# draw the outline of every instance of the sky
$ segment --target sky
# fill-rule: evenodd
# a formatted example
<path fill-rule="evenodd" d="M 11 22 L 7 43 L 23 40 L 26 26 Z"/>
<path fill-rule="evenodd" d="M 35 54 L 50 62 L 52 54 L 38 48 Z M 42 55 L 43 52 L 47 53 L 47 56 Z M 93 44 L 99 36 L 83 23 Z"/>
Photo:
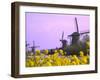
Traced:
<path fill-rule="evenodd" d="M 58 48 L 61 47 L 61 43 L 60 41 L 62 36 L 62 32 L 64 32 L 64 39 L 65 39 L 69 42 L 70 42 L 70 38 L 69 40 L 68 35 L 69 35 L 76 31 L 75 16 L 77 19 L 78 24 L 79 28 L 79 32 L 81 33 L 82 32 L 89 31 L 90 23 L 89 21 L 90 17 L 89 15 L 85 15 L 69 14 L 57 14 L 51 13 L 53 14 L 49 13 L 34 13 L 29 12 L 25 13 L 26 33 L 26 39 L 27 43 L 31 44 L 30 45 L 31 47 L 34 39 L 34 41 L 36 46 L 40 46 L 39 47 L 35 48 L 40 50 L 45 49 L 50 49 L 58 47 Z"/>

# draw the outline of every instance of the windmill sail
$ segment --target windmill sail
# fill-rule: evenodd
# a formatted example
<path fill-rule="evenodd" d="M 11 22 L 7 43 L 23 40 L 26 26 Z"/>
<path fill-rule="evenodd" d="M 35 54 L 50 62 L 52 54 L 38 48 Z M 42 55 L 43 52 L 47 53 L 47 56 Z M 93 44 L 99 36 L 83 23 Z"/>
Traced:
<path fill-rule="evenodd" d="M 77 32 L 79 33 L 78 23 L 77 22 L 77 18 L 75 16 L 75 21 Z"/>
<path fill-rule="evenodd" d="M 33 45 L 35 48 L 35 42 L 33 40 Z"/>
<path fill-rule="evenodd" d="M 30 49 L 31 47 L 33 54 L 35 52 L 35 48 L 40 47 L 41 46 L 35 46 L 35 41 L 33 41 L 33 46 L 29 47 Z"/>
<path fill-rule="evenodd" d="M 64 30 L 62 33 L 62 39 L 63 41 L 64 34 Z"/>
<path fill-rule="evenodd" d="M 30 44 L 27 43 L 27 40 L 26 42 L 26 46 L 25 44 L 26 47 L 30 45 Z"/>
<path fill-rule="evenodd" d="M 81 35 L 86 34 L 90 32 L 88 31 L 87 32 L 83 32 L 79 34 Z"/>

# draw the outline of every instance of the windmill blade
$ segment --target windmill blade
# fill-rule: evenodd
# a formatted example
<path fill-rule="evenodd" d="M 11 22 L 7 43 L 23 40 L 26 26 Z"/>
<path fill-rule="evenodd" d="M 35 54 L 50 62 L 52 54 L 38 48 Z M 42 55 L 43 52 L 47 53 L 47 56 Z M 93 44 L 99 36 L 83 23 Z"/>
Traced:
<path fill-rule="evenodd" d="M 35 41 L 33 39 L 33 46 L 29 47 L 30 48 L 36 48 L 41 46 L 35 46 Z"/>
<path fill-rule="evenodd" d="M 83 32 L 81 33 L 79 34 L 81 35 L 86 34 L 90 32 Z"/>
<path fill-rule="evenodd" d="M 41 46 L 35 46 L 35 48 L 39 47 Z"/>
<path fill-rule="evenodd" d="M 30 45 L 29 42 L 28 44 L 26 40 L 26 46 L 25 44 L 26 47 Z"/>
<path fill-rule="evenodd" d="M 33 47 L 28 47 L 31 48 L 36 48 L 41 46 L 31 46 Z"/>
<path fill-rule="evenodd" d="M 35 41 L 33 39 L 33 46 L 35 46 Z"/>
<path fill-rule="evenodd" d="M 77 32 L 79 33 L 78 23 L 77 22 L 77 18 L 75 16 L 75 21 Z"/>
<path fill-rule="evenodd" d="M 30 45 L 31 44 L 26 44 L 26 47 Z"/>
<path fill-rule="evenodd" d="M 64 34 L 64 30 L 62 33 L 62 39 L 63 41 Z"/>
<path fill-rule="evenodd" d="M 71 37 L 71 35 L 68 35 L 68 37 Z"/>

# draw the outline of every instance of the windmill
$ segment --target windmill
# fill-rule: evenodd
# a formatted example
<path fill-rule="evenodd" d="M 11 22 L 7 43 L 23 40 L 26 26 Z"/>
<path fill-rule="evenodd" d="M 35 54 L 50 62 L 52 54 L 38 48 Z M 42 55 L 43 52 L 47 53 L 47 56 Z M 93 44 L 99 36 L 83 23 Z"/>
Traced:
<path fill-rule="evenodd" d="M 68 37 L 72 37 L 72 42 L 71 43 L 72 45 L 77 44 L 79 40 L 81 35 L 89 33 L 89 31 L 84 32 L 80 33 L 79 34 L 79 29 L 78 24 L 76 16 L 75 18 L 76 30 L 76 32 L 74 32 L 70 35 L 68 35 Z"/>
<path fill-rule="evenodd" d="M 31 48 L 33 53 L 35 53 L 35 49 L 40 46 L 35 46 L 35 41 L 33 41 L 33 46 L 29 48 Z"/>
<path fill-rule="evenodd" d="M 67 46 L 67 40 L 63 39 L 64 35 L 64 30 L 62 33 L 62 39 L 60 40 L 62 44 L 62 49 L 65 50 Z"/>

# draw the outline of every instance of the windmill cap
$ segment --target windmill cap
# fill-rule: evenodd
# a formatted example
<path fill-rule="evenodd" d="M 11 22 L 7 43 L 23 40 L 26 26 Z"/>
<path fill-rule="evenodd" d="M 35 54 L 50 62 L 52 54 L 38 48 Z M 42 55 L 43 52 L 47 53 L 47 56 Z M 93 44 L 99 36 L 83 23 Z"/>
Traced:
<path fill-rule="evenodd" d="M 61 40 L 59 41 L 67 42 L 67 40 Z"/>
<path fill-rule="evenodd" d="M 75 32 L 70 35 L 71 36 L 79 36 L 81 35 L 77 32 Z"/>

